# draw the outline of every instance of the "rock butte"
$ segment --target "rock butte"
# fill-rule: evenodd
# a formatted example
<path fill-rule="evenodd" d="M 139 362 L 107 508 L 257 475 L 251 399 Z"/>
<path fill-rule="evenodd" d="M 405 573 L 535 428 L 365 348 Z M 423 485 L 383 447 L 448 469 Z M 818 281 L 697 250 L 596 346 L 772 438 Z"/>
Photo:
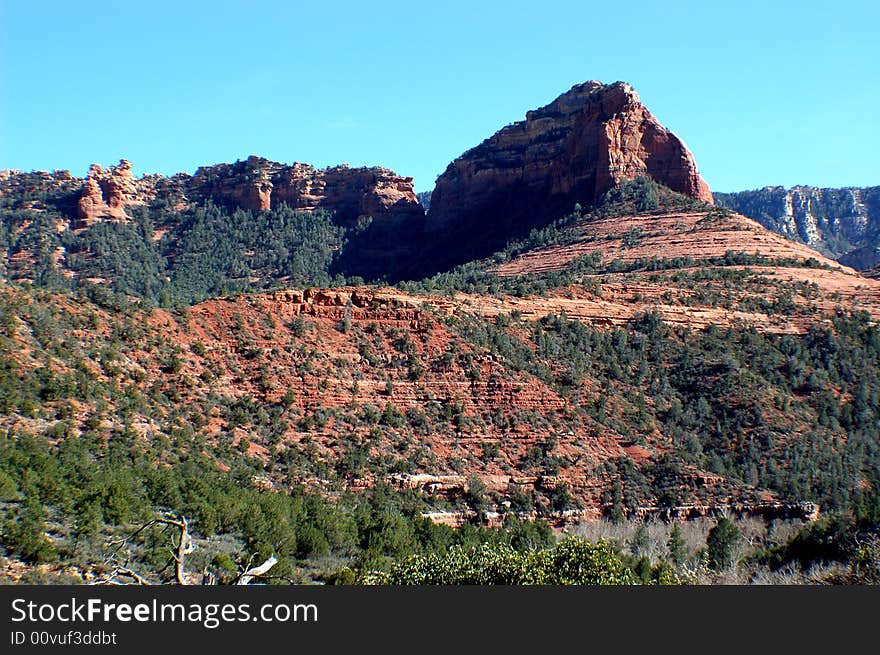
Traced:
<path fill-rule="evenodd" d="M 427 224 L 428 230 L 449 235 L 467 232 L 471 239 L 480 239 L 496 247 L 514 235 L 555 219 L 571 211 L 576 203 L 588 206 L 621 181 L 646 175 L 677 192 L 712 203 L 712 194 L 698 172 L 693 156 L 681 140 L 661 125 L 641 103 L 633 87 L 621 82 L 607 85 L 591 81 L 576 86 L 546 106 L 527 113 L 525 120 L 507 126 L 451 163 L 439 178 L 431 198 Z"/>

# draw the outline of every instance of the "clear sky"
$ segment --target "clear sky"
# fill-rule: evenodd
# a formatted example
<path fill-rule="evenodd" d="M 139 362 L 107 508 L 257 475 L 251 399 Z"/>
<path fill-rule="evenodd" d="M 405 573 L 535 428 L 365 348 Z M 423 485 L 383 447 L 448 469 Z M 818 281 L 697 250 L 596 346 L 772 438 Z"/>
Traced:
<path fill-rule="evenodd" d="M 658 119 L 687 142 L 711 188 L 724 192 L 773 184 L 835 186 L 880 184 L 877 162 L 880 151 L 880 4 L 875 0 L 680 2 L 615 1 L 591 2 L 440 0 L 428 2 L 185 1 L 166 2 L 0 0 L 0 168 L 67 170 L 82 177 L 91 162 L 110 164 L 123 157 L 132 160 L 136 173 L 194 171 L 197 166 L 259 155 L 283 162 L 303 161 L 318 165 L 383 165 L 415 178 L 416 190 L 430 190 L 449 160 L 583 80 L 629 81 Z"/>

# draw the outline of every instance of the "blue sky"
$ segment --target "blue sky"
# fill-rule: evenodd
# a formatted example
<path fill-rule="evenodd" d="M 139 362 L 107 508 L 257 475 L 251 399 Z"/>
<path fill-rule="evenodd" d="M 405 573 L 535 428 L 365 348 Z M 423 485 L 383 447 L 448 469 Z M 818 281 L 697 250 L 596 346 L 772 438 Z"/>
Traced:
<path fill-rule="evenodd" d="M 430 190 L 447 163 L 503 126 L 584 80 L 629 81 L 658 119 L 687 142 L 711 188 L 725 192 L 770 184 L 836 186 L 880 184 L 878 172 L 880 87 L 880 2 L 837 0 L 833 2 L 637 2 L 458 2 L 300 2 L 294 1 L 208 2 L 55 2 L 0 0 L 0 168 L 67 170 L 83 176 L 91 162 L 110 164 L 123 157 L 133 161 L 136 173 L 194 171 L 197 166 L 259 155 L 283 162 L 303 161 L 318 165 L 383 165 L 415 178 L 416 190 Z"/>

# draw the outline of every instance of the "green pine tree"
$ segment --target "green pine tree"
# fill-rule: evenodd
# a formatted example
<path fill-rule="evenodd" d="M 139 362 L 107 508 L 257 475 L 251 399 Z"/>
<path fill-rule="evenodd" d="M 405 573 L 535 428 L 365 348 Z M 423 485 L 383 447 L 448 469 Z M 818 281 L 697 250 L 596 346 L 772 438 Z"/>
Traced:
<path fill-rule="evenodd" d="M 709 567 L 716 570 L 730 568 L 733 564 L 734 549 L 739 543 L 741 536 L 739 528 L 729 519 L 723 516 L 709 532 L 707 538 L 707 551 Z"/>
<path fill-rule="evenodd" d="M 667 544 L 667 549 L 669 558 L 676 566 L 680 566 L 686 561 L 688 554 L 687 545 L 683 537 L 680 525 L 676 522 L 672 527 Z"/>

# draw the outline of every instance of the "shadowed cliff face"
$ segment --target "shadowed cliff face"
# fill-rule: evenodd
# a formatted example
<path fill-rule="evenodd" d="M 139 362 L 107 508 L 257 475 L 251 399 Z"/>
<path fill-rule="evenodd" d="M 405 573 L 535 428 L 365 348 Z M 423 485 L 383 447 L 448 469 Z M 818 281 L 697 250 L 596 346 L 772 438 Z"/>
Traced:
<path fill-rule="evenodd" d="M 711 191 L 698 174 L 694 159 L 682 141 L 661 125 L 640 102 L 637 93 L 626 83 L 606 85 L 593 81 L 578 85 L 543 108 L 528 112 L 525 120 L 506 127 L 450 164 L 440 177 L 431 198 L 426 229 L 442 240 L 468 238 L 475 256 L 491 251 L 509 239 L 571 211 L 575 204 L 591 205 L 618 183 L 644 174 L 680 193 L 712 203 Z"/>

